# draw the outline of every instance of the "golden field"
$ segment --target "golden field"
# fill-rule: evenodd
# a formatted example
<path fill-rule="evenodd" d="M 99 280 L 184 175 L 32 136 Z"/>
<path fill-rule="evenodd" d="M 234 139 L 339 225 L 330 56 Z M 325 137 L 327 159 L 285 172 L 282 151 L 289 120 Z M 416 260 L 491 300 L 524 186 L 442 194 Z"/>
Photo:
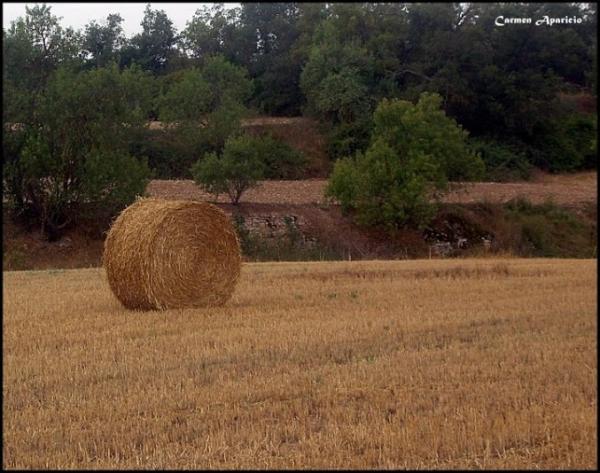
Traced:
<path fill-rule="evenodd" d="M 126 312 L 109 291 L 103 269 L 5 272 L 3 288 L 3 468 L 441 468 L 595 468 L 597 464 L 597 327 L 596 260 L 502 259 L 245 264 L 233 298 L 222 309 Z"/>

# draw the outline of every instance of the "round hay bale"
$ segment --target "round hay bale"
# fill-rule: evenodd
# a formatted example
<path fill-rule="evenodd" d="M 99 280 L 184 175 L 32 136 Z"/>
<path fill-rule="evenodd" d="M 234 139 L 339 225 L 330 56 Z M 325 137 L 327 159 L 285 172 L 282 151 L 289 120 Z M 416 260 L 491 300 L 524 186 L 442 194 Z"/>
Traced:
<path fill-rule="evenodd" d="M 103 263 L 111 290 L 126 308 L 142 310 L 218 306 L 224 304 L 231 296 L 240 273 L 241 261 L 240 245 L 234 228 L 225 213 L 215 206 L 204 202 L 144 198 L 138 200 L 123 211 L 114 222 L 110 229 L 104 244 Z"/>

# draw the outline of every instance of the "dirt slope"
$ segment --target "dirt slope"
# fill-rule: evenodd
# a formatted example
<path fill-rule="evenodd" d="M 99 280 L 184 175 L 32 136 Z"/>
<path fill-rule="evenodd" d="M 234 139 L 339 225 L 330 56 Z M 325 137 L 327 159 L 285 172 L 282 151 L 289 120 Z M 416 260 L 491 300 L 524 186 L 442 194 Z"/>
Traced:
<path fill-rule="evenodd" d="M 450 191 L 442 201 L 449 203 L 471 203 L 479 201 L 504 202 L 520 196 L 526 197 L 533 203 L 542 203 L 550 198 L 557 205 L 576 206 L 588 202 L 595 202 L 597 198 L 597 172 L 578 173 L 570 175 L 556 175 L 540 174 L 528 182 L 504 183 L 453 183 Z M 249 190 L 242 198 L 242 202 L 249 203 L 278 204 L 319 204 L 327 202 L 323 195 L 327 180 L 323 179 L 312 179 L 296 181 L 264 181 L 259 188 Z M 193 199 L 214 201 L 214 197 L 202 191 L 190 180 L 153 180 L 146 189 L 151 196 L 171 199 Z M 228 203 L 228 199 L 226 195 L 220 195 L 216 202 Z"/>

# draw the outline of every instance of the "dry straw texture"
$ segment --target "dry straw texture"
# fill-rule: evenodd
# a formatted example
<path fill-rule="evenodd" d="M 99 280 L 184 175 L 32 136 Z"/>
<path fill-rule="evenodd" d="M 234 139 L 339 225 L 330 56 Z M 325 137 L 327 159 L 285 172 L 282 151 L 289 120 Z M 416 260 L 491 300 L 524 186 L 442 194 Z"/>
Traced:
<path fill-rule="evenodd" d="M 130 317 L 105 286 L 104 272 L 97 269 L 4 272 L 3 286 L 3 430 L 2 467 L 7 470 L 340 470 L 593 470 L 597 468 L 597 373 L 597 260 L 492 258 L 384 261 L 247 263 L 232 298 L 225 307 L 167 311 L 146 318 Z"/>
<path fill-rule="evenodd" d="M 142 310 L 216 306 L 223 305 L 231 296 L 240 273 L 241 261 L 240 247 L 234 228 L 225 213 L 209 203 L 192 201 L 170 201 L 159 199 L 139 199 L 120 214 L 113 224 L 105 241 L 103 262 L 112 291 L 126 308 Z"/>

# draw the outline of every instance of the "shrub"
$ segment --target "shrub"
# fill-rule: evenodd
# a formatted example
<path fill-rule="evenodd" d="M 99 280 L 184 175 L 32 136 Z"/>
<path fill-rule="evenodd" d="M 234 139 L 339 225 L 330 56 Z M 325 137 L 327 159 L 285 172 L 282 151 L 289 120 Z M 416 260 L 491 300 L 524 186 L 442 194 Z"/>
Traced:
<path fill-rule="evenodd" d="M 416 104 L 402 100 L 382 100 L 373 114 L 374 131 L 372 136 L 377 139 L 382 138 L 399 156 L 404 156 L 410 153 L 421 153 L 432 157 L 434 161 L 449 180 L 455 181 L 462 180 L 477 180 L 483 177 L 485 170 L 485 166 L 481 158 L 472 152 L 467 143 L 468 133 L 457 124 L 455 120 L 447 116 L 441 107 L 442 99 L 438 94 L 422 93 Z"/>
<path fill-rule="evenodd" d="M 139 159 L 147 159 L 148 166 L 152 170 L 154 179 L 192 179 L 190 167 L 196 162 L 197 157 L 214 150 L 203 138 L 199 133 L 188 133 L 186 128 L 156 130 L 145 128 L 133 131 L 129 144 L 129 153 Z"/>
<path fill-rule="evenodd" d="M 487 180 L 500 182 L 513 181 L 523 179 L 529 179 L 532 167 L 528 161 L 525 153 L 519 150 L 514 146 L 503 144 L 491 138 L 471 138 L 470 145 L 474 152 L 480 155 L 485 165 L 486 171 L 485 176 Z"/>
<path fill-rule="evenodd" d="M 550 257 L 591 257 L 596 243 L 596 235 L 595 226 L 590 226 L 569 210 L 559 207 L 549 201 L 539 205 L 535 205 L 521 197 L 505 204 L 508 220 L 515 223 L 520 230 L 519 241 L 517 251 L 521 254 L 529 256 Z"/>
<path fill-rule="evenodd" d="M 350 123 L 343 123 L 335 125 L 326 133 L 327 153 L 331 160 L 335 161 L 340 158 L 353 155 L 359 151 L 363 152 L 368 148 L 372 124 L 364 121 L 358 121 Z"/>
<path fill-rule="evenodd" d="M 448 179 L 474 179 L 480 177 L 485 169 L 481 159 L 469 149 L 466 143 L 467 134 L 440 109 L 440 96 L 423 93 L 416 105 L 402 100 L 382 100 L 373 114 L 374 125 L 370 145 L 365 153 L 357 152 L 353 158 L 344 158 L 336 162 L 325 193 L 338 199 L 344 211 L 354 211 L 357 221 L 363 225 L 374 226 L 382 225 L 391 230 L 404 226 L 423 227 L 435 216 L 435 205 L 430 202 L 435 192 L 445 190 Z"/>
<path fill-rule="evenodd" d="M 96 212 L 107 214 L 114 213 L 128 205 L 136 196 L 144 192 L 150 173 L 146 163 L 129 156 L 127 149 L 127 142 L 132 130 L 142 125 L 149 102 L 146 93 L 150 78 L 136 69 L 120 71 L 115 66 L 77 74 L 67 69 L 59 69 L 50 79 L 46 89 L 39 94 L 35 117 L 25 125 L 22 135 L 8 147 L 10 155 L 5 177 L 9 202 L 15 215 L 23 216 L 29 221 L 38 224 L 43 235 L 51 240 L 59 238 L 66 228 L 80 219 L 84 208 L 94 208 Z"/>
<path fill-rule="evenodd" d="M 574 171 L 585 168 L 595 168 L 597 161 L 597 120 L 596 116 L 577 113 L 572 113 L 546 119 L 536 130 L 535 138 L 530 145 L 530 161 L 537 166 L 552 172 L 565 172 Z"/>
<path fill-rule="evenodd" d="M 265 171 L 264 176 L 267 179 L 300 179 L 303 175 L 308 161 L 304 154 L 280 140 L 276 139 L 270 135 L 266 135 L 261 137 L 257 137 L 254 141 L 256 147 L 259 155 L 264 164 Z"/>
<path fill-rule="evenodd" d="M 246 135 L 230 138 L 226 141 L 221 158 L 215 153 L 208 153 L 192 167 L 191 171 L 196 183 L 208 192 L 217 196 L 222 193 L 227 193 L 233 204 L 237 205 L 243 193 L 247 190 L 258 185 L 258 181 L 264 177 L 264 165 L 260 157 L 256 139 Z"/>
<path fill-rule="evenodd" d="M 326 190 L 326 196 L 338 198 L 344 211 L 354 210 L 357 223 L 368 226 L 384 226 L 390 229 L 395 229 L 405 226 L 423 227 L 434 217 L 436 209 L 429 201 L 428 194 L 432 187 L 443 187 L 442 177 L 432 159 L 424 154 L 413 153 L 401 159 L 388 144 L 379 139 L 364 153 L 359 153 L 353 158 L 344 158 L 336 162 Z"/>

